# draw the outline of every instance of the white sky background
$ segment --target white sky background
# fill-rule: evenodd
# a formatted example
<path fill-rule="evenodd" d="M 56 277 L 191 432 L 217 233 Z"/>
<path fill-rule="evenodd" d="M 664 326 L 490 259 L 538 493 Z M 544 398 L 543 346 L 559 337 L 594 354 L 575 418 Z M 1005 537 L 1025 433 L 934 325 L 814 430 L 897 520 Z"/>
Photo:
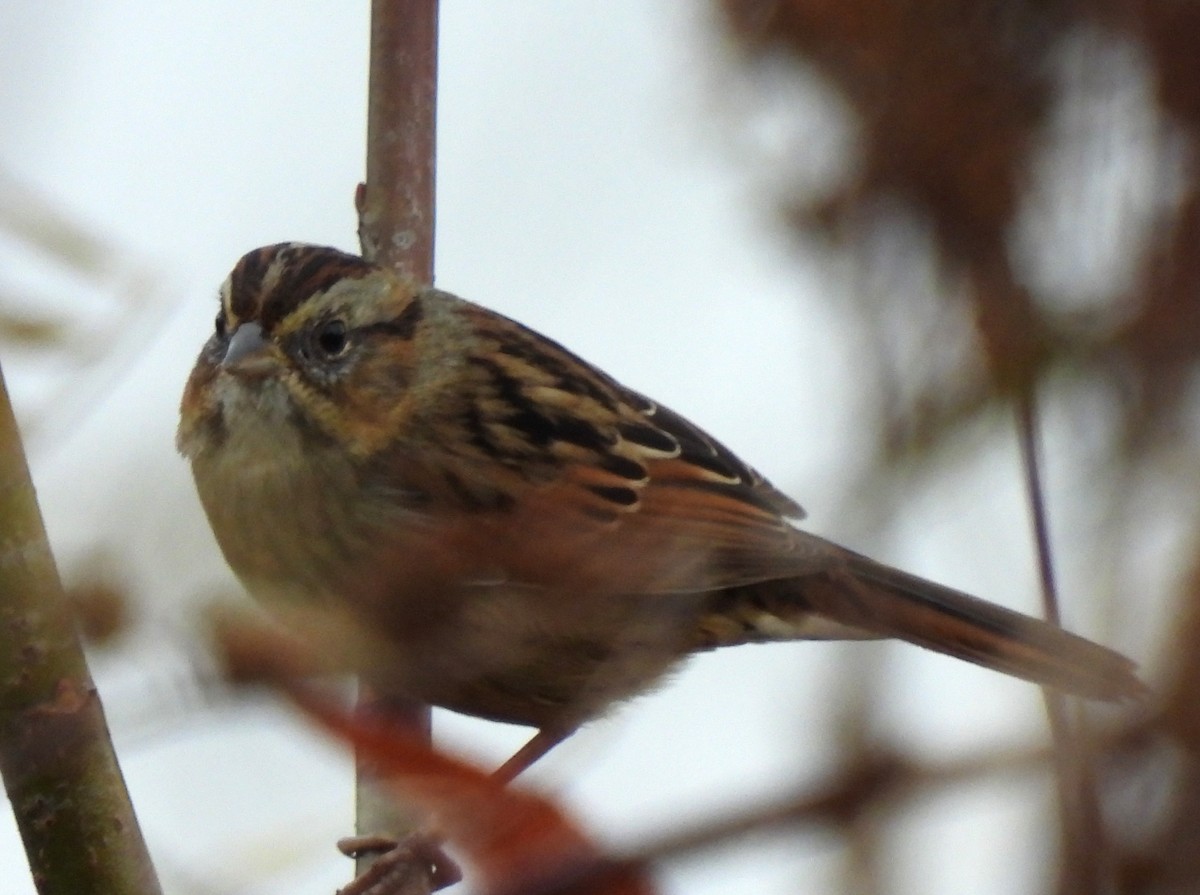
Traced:
<path fill-rule="evenodd" d="M 187 676 L 187 625 L 208 592 L 232 584 L 200 513 L 185 464 L 172 449 L 178 397 L 196 352 L 212 326 L 216 287 L 243 251 L 288 238 L 356 248 L 352 194 L 363 167 L 367 2 L 25 2 L 0 5 L 0 164 L 119 249 L 109 287 L 146 275 L 157 291 L 138 320 L 96 334 L 116 357 L 82 387 L 104 398 L 33 443 L 32 464 L 61 566 L 69 572 L 101 534 L 133 578 L 148 621 L 132 657 L 95 663 L 134 803 L 169 893 L 328 893 L 350 872 L 332 843 L 351 829 L 349 766 L 340 748 L 268 703 L 204 708 Z M 839 538 L 853 528 L 831 515 L 870 433 L 855 422 L 854 364 L 834 285 L 788 243 L 769 203 L 776 186 L 754 165 L 782 145 L 811 154 L 814 172 L 836 171 L 843 125 L 812 98 L 792 122 L 756 115 L 704 19 L 705 5 L 656 0 L 581 3 L 443 0 L 440 107 L 437 284 L 529 323 L 707 427 L 807 506 L 813 530 Z M 590 727 L 537 770 L 534 780 L 559 794 L 592 829 L 616 843 L 820 777 L 833 763 L 839 674 L 845 649 L 888 664 L 887 732 L 930 757 L 1042 735 L 1037 690 L 909 647 L 782 645 L 701 657 L 659 692 Z M 936 489 L 894 508 L 906 520 L 888 544 L 853 543 L 913 570 L 1033 612 L 1036 606 L 1015 454 L 1006 447 L 946 473 Z M 1037 887 L 1049 780 L 984 788 L 927 804 L 888 846 L 900 893 L 1022 893 Z M 669 892 L 829 892 L 846 857 L 820 834 L 671 867 L 664 879 Z M 455 747 L 495 764 L 528 732 L 438 714 L 435 725 Z M 16 895 L 33 892 L 10 817 L 0 817 L 0 890 Z M 37 266 L 5 244 L 0 282 L 37 283 Z M 5 359 L 16 394 L 36 409 L 38 382 Z"/>

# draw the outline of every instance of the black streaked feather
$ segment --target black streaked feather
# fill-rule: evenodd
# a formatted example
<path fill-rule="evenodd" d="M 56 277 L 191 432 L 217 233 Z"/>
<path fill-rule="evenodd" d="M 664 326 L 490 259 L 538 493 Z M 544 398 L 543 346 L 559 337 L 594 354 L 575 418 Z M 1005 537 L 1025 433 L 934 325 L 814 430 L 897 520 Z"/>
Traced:
<path fill-rule="evenodd" d="M 595 401 L 608 412 L 616 412 L 618 406 L 612 389 L 603 386 L 615 386 L 606 375 L 586 375 L 593 370 L 591 366 L 556 342 L 516 322 L 505 319 L 519 329 L 520 339 L 511 333 L 496 333 L 496 347 L 500 353 L 516 358 L 549 375 L 555 381 L 555 387 L 565 392 L 582 396 Z"/>
<path fill-rule="evenodd" d="M 637 491 L 630 487 L 622 486 L 588 485 L 588 490 L 607 501 L 625 507 L 633 507 L 638 503 L 639 497 Z"/>
<path fill-rule="evenodd" d="M 616 454 L 606 454 L 599 459 L 597 464 L 600 468 L 626 479 L 637 482 L 645 482 L 648 477 L 648 472 L 645 466 L 638 462 Z"/>
<path fill-rule="evenodd" d="M 648 423 L 634 422 L 619 422 L 616 427 L 621 436 L 630 442 L 641 447 L 667 455 L 673 455 L 680 450 L 680 445 L 674 437 L 655 426 Z"/>

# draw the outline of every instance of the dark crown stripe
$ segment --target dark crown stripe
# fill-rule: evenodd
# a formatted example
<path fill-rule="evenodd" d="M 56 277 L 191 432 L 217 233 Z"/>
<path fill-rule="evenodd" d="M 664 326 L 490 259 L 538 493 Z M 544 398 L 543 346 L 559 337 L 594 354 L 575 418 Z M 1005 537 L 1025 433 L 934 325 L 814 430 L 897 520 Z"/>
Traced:
<path fill-rule="evenodd" d="M 287 269 L 295 271 L 292 288 L 306 296 L 324 291 L 340 280 L 361 278 L 377 269 L 375 265 L 358 256 L 327 248 L 311 247 L 295 250 L 296 260 L 304 259 L 298 266 L 293 262 Z"/>
<path fill-rule="evenodd" d="M 374 266 L 359 257 L 328 248 L 306 247 L 284 249 L 278 254 L 283 265 L 280 278 L 270 293 L 263 296 L 259 322 L 267 330 L 294 311 L 313 295 L 325 291 L 340 280 L 363 277 L 374 270 Z"/>
<path fill-rule="evenodd" d="M 243 319 L 256 317 L 257 299 L 261 289 L 263 278 L 277 247 L 271 246 L 254 250 L 243 256 L 234 267 L 230 279 L 230 309 L 236 318 Z"/>
<path fill-rule="evenodd" d="M 298 250 L 292 253 L 291 263 L 284 267 L 276 291 L 283 290 L 311 294 L 319 290 L 321 286 L 327 284 L 332 271 L 343 267 L 340 254 L 323 251 Z"/>
<path fill-rule="evenodd" d="M 360 257 L 325 247 L 281 243 L 254 250 L 241 257 L 231 274 L 230 309 L 239 320 L 256 320 L 267 332 L 277 323 L 294 311 L 313 295 L 326 290 L 339 280 L 361 278 L 378 268 Z M 264 281 L 273 267 L 277 271 L 277 277 L 269 292 L 264 292 Z"/>

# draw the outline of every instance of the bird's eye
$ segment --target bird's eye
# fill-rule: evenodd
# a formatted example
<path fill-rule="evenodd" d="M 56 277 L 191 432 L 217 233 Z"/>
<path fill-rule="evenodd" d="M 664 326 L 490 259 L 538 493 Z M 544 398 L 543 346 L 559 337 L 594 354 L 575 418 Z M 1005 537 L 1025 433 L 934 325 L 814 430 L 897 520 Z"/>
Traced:
<path fill-rule="evenodd" d="M 333 319 L 320 324 L 315 333 L 315 345 L 326 358 L 335 358 L 344 353 L 348 346 L 348 338 L 345 323 L 339 319 Z"/>
<path fill-rule="evenodd" d="M 218 338 L 224 338 L 226 334 L 227 328 L 225 311 L 221 310 L 216 317 L 215 322 L 215 332 Z"/>

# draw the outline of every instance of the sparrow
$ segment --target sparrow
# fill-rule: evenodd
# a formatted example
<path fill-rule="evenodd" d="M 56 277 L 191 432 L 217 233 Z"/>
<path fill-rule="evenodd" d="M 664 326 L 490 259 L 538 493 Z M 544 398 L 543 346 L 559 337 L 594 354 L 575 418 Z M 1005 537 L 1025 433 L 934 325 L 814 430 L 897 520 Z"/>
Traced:
<path fill-rule="evenodd" d="M 190 462 L 198 494 L 225 560 L 250 593 L 330 656 L 332 664 L 358 672 L 377 690 L 470 715 L 537 728 L 534 738 L 497 773 L 509 779 L 588 720 L 652 686 L 690 654 L 721 647 L 769 641 L 896 638 L 1058 690 L 1107 702 L 1140 696 L 1145 688 L 1124 656 L 1055 626 L 891 567 L 800 529 L 803 509 L 718 441 L 677 413 L 618 382 L 555 342 L 500 314 L 333 248 L 282 242 L 243 255 L 221 287 L 217 319 L 183 391 L 177 446 Z"/>

